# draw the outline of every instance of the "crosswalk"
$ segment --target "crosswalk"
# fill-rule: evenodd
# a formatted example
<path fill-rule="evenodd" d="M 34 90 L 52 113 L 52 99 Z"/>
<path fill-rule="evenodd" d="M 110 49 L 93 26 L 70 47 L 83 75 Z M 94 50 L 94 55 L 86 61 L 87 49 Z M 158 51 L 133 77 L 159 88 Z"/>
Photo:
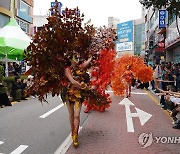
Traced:
<path fill-rule="evenodd" d="M 18 147 L 9 154 L 20 154 L 28 148 L 28 146 L 26 145 L 21 145 Z M 0 141 L 0 146 L 3 146 L 3 144 L 6 144 L 2 141 Z M 0 150 L 0 154 L 4 154 L 6 153 L 1 153 L 1 152 Z"/>

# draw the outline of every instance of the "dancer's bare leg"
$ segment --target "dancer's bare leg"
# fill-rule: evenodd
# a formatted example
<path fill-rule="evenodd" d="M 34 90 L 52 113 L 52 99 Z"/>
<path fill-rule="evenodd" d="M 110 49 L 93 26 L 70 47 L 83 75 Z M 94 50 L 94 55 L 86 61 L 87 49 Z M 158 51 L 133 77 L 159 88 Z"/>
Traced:
<path fill-rule="evenodd" d="M 74 129 L 73 132 L 72 138 L 73 142 L 73 145 L 76 147 L 78 147 L 79 144 L 78 139 L 78 134 L 80 119 L 80 113 L 82 105 L 81 102 L 78 106 L 78 107 L 77 109 L 75 104 L 73 104 L 73 110 L 74 114 L 73 117 L 74 115 L 73 124 L 74 124 L 73 129 Z"/>
<path fill-rule="evenodd" d="M 80 115 L 82 104 L 83 103 L 79 103 L 79 105 L 77 109 L 74 105 L 74 134 L 78 134 L 79 127 L 80 121 Z"/>
<path fill-rule="evenodd" d="M 127 85 L 129 86 L 129 98 L 131 95 L 131 84 Z"/>
<path fill-rule="evenodd" d="M 72 136 L 74 132 L 74 104 L 69 102 L 66 103 L 68 109 L 69 115 L 69 121 L 70 121 Z"/>
<path fill-rule="evenodd" d="M 126 89 L 125 87 L 126 91 L 125 89 L 126 93 L 126 97 L 130 96 L 128 95 L 129 87 L 129 86 L 126 82 Z"/>

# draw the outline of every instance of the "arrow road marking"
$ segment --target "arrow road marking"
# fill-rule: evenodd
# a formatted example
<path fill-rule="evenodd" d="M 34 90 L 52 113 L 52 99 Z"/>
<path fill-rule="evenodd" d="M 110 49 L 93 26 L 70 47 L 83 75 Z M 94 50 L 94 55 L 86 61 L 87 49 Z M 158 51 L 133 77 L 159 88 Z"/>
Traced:
<path fill-rule="evenodd" d="M 127 129 L 128 132 L 134 132 L 134 127 L 132 117 L 139 117 L 141 125 L 143 126 L 151 117 L 152 115 L 135 107 L 135 108 L 137 112 L 138 113 L 131 113 L 130 109 L 130 105 L 135 106 L 128 98 L 125 98 L 118 104 L 126 106 L 125 107 L 126 113 Z"/>
<path fill-rule="evenodd" d="M 9 154 L 19 154 L 23 152 L 28 146 L 26 145 L 20 145 L 19 147 Z"/>
<path fill-rule="evenodd" d="M 152 116 L 152 115 L 146 112 L 135 107 L 135 108 L 137 112 L 138 113 L 134 113 L 137 114 L 139 117 L 139 119 L 142 127 Z M 132 114 L 133 114 L 133 113 L 132 112 Z"/>

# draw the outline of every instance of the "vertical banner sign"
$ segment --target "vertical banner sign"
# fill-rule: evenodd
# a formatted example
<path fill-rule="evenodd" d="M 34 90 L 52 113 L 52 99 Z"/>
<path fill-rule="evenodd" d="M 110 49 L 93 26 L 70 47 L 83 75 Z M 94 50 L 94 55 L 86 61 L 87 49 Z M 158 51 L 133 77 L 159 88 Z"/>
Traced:
<path fill-rule="evenodd" d="M 166 28 L 166 10 L 159 10 L 159 29 L 162 28 Z"/>
<path fill-rule="evenodd" d="M 133 42 L 133 21 L 128 21 L 126 22 L 117 24 L 117 34 L 118 38 L 117 45 L 117 51 L 129 51 L 127 50 L 131 51 L 132 50 Z"/>

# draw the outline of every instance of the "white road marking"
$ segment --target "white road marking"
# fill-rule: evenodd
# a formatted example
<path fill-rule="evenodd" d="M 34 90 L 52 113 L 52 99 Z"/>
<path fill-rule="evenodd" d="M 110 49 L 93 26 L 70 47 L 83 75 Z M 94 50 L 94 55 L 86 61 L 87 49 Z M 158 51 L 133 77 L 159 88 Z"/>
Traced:
<path fill-rule="evenodd" d="M 0 141 L 0 145 L 4 143 L 3 141 Z"/>
<path fill-rule="evenodd" d="M 123 105 L 125 106 L 126 114 L 127 130 L 129 132 L 134 132 L 134 128 L 133 121 L 132 117 L 139 117 L 139 119 L 142 127 L 152 116 L 152 115 L 135 107 L 136 111 L 137 111 L 136 113 L 132 113 L 130 109 L 130 106 L 136 106 L 127 98 L 125 98 L 118 104 Z"/>
<path fill-rule="evenodd" d="M 61 96 L 59 94 L 59 98 L 61 102 L 63 102 Z"/>
<path fill-rule="evenodd" d="M 131 94 L 136 94 L 143 95 L 147 95 L 147 93 L 134 92 L 131 92 Z M 104 92 L 109 93 L 113 93 L 113 91 L 107 90 Z"/>
<path fill-rule="evenodd" d="M 113 91 L 108 90 L 104 91 L 108 93 L 113 93 Z"/>
<path fill-rule="evenodd" d="M 0 141 L 0 145 L 4 143 L 3 141 Z M 4 154 L 5 153 L 0 153 L 0 154 Z"/>
<path fill-rule="evenodd" d="M 9 154 L 19 154 L 23 152 L 28 146 L 26 145 L 20 145 L 19 147 Z"/>
<path fill-rule="evenodd" d="M 65 154 L 67 150 L 68 150 L 72 143 L 71 134 L 71 132 L 68 136 L 60 146 L 54 153 L 55 154 Z M 82 128 L 80 125 L 79 129 L 79 133 L 82 129 Z"/>
<path fill-rule="evenodd" d="M 147 95 L 147 93 L 141 93 L 135 92 L 131 92 L 131 94 L 138 94 L 143 95 Z"/>
<path fill-rule="evenodd" d="M 59 109 L 65 105 L 63 103 L 59 105 L 46 113 L 40 116 L 39 118 L 45 118 L 51 114 Z"/>

